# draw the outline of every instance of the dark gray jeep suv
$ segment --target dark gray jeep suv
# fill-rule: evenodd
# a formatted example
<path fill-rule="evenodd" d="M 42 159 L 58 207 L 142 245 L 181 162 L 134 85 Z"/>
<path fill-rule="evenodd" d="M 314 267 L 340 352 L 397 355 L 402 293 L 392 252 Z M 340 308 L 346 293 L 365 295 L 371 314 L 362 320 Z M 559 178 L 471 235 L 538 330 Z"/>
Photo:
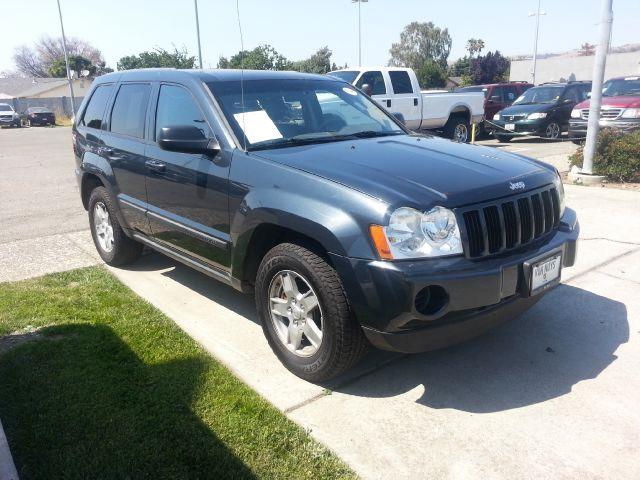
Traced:
<path fill-rule="evenodd" d="M 134 261 L 145 245 L 244 292 L 253 292 L 266 337 L 277 356 L 294 373 L 313 382 L 329 379 L 356 363 L 370 343 L 384 349 L 415 352 L 438 348 L 472 337 L 525 311 L 560 281 L 561 269 L 574 264 L 579 227 L 574 211 L 564 206 L 564 191 L 557 171 L 549 165 L 495 149 L 466 145 L 408 132 L 399 122 L 351 85 L 329 77 L 280 72 L 151 70 L 107 74 L 98 78 L 81 106 L 73 128 L 73 144 L 82 201 L 87 210 L 96 247 L 106 263 L 117 266 Z"/>

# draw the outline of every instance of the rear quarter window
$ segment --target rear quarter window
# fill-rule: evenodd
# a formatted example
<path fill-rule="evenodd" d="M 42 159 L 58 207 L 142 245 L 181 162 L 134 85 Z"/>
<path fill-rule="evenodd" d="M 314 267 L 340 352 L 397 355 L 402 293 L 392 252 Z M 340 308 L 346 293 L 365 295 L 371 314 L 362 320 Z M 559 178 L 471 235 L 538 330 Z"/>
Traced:
<path fill-rule="evenodd" d="M 102 120 L 107 102 L 113 89 L 113 85 L 109 84 L 98 86 L 94 91 L 91 97 L 80 122 L 81 125 L 91 128 L 100 129 L 102 125 Z"/>

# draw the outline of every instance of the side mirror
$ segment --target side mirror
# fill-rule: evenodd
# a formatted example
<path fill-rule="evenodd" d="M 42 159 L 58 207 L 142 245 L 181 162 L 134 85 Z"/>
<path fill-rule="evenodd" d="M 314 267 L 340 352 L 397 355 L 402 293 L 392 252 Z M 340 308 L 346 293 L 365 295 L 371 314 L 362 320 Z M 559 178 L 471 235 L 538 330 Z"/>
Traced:
<path fill-rule="evenodd" d="M 405 119 L 402 113 L 398 112 L 392 113 L 392 114 L 394 118 L 395 117 L 397 121 L 401 123 L 403 125 L 405 125 Z"/>
<path fill-rule="evenodd" d="M 586 96 L 588 97 L 586 98 L 591 98 L 591 92 L 587 92 Z"/>
<path fill-rule="evenodd" d="M 369 84 L 363 84 L 361 88 L 361 89 L 367 96 L 371 96 L 373 92 L 373 89 L 371 85 Z"/>
<path fill-rule="evenodd" d="M 186 153 L 215 155 L 221 150 L 218 141 L 214 138 L 208 138 L 203 134 L 202 130 L 192 125 L 186 126 L 170 126 L 161 128 L 158 136 L 157 141 L 161 149 L 170 151 Z"/>

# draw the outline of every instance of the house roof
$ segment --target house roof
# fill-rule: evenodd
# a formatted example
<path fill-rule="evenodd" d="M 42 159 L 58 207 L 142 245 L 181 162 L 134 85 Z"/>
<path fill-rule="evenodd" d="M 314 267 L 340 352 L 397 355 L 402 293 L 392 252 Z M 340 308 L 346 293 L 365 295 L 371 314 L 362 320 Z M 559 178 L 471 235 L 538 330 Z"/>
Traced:
<path fill-rule="evenodd" d="M 19 78 L 0 78 L 0 98 L 12 98 L 36 96 L 53 89 L 67 84 L 67 78 Z M 74 84 L 81 80 L 83 83 L 86 79 L 75 79 Z"/>

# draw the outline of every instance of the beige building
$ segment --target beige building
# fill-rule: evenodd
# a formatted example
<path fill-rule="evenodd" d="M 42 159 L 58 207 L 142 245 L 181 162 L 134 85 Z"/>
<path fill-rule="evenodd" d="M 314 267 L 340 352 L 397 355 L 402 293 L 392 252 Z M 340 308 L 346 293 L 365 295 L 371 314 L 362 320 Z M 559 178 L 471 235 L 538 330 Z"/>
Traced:
<path fill-rule="evenodd" d="M 30 86 L 16 94 L 14 98 L 44 98 L 69 97 L 69 87 L 67 79 L 37 78 L 33 82 Z M 92 79 L 81 78 L 73 80 L 74 97 L 84 97 L 88 92 L 92 83 Z"/>
<path fill-rule="evenodd" d="M 551 56 L 537 60 L 536 69 L 536 84 L 564 80 L 588 80 L 592 79 L 595 55 L 581 56 L 576 50 L 564 54 Z M 612 53 L 607 56 L 605 79 L 621 76 L 640 75 L 640 49 L 635 51 L 619 53 Z M 531 81 L 531 73 L 533 64 L 532 59 L 511 60 L 510 80 L 514 81 L 521 80 Z"/>

